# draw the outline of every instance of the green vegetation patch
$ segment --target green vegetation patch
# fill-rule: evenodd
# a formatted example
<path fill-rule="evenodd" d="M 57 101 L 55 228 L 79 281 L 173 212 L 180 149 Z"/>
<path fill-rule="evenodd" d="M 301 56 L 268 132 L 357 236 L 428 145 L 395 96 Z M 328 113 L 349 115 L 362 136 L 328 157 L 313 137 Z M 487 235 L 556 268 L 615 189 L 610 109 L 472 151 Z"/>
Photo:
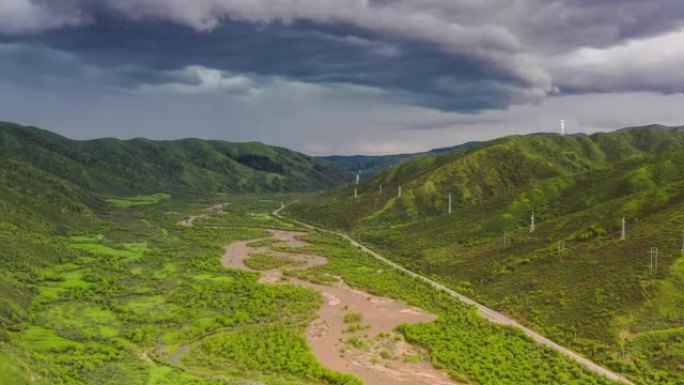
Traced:
<path fill-rule="evenodd" d="M 123 198 L 110 198 L 106 200 L 109 204 L 115 207 L 124 208 L 149 205 L 158 203 L 162 201 L 167 200 L 171 198 L 171 194 L 161 193 L 149 195 L 139 195 L 131 197 Z"/>
<path fill-rule="evenodd" d="M 49 375 L 47 368 L 40 366 L 24 352 L 13 346 L 0 342 L 0 384 L 5 385 L 47 385 L 51 383 L 45 378 Z"/>
<path fill-rule="evenodd" d="M 321 366 L 309 349 L 306 342 L 300 333 L 281 324 L 274 324 L 257 328 L 253 328 L 238 332 L 214 336 L 205 339 L 194 349 L 195 353 L 187 356 L 186 362 L 191 365 L 209 365 L 215 368 L 240 373 L 258 372 L 263 373 L 277 373 L 283 375 L 289 375 L 315 381 L 324 381 L 328 384 L 345 385 L 362 385 L 359 380 L 351 376 L 334 372 Z"/>
<path fill-rule="evenodd" d="M 355 313 L 346 313 L 344 316 L 343 320 L 345 324 L 360 323 L 362 319 L 362 315 L 363 314 L 354 312 Z"/>
<path fill-rule="evenodd" d="M 115 248 L 96 243 L 76 243 L 71 245 L 73 248 L 86 251 L 92 254 L 103 256 L 121 258 L 123 263 L 135 262 L 140 260 L 145 256 L 143 255 L 150 250 L 146 243 L 123 243 L 116 246 L 119 248 Z"/>
<path fill-rule="evenodd" d="M 78 340 L 82 339 L 105 338 L 115 337 L 119 334 L 120 323 L 113 312 L 94 305 L 77 303 L 72 302 L 70 303 L 61 303 L 49 307 L 38 315 L 38 319 L 41 324 L 48 326 L 53 330 L 57 330 L 61 336 L 71 336 Z"/>
<path fill-rule="evenodd" d="M 203 274 L 197 274 L 199 275 L 194 275 L 192 278 L 196 280 L 203 281 L 210 281 L 222 283 L 231 283 L 235 281 L 235 278 L 225 275 Z"/>
<path fill-rule="evenodd" d="M 78 349 L 82 345 L 72 340 L 61 337 L 56 334 L 51 330 L 37 326 L 31 326 L 22 332 L 21 341 L 29 347 L 38 351 L 47 352 L 61 352 L 73 349 Z"/>
<path fill-rule="evenodd" d="M 77 235 L 68 237 L 68 241 L 71 243 L 90 243 L 92 244 L 101 242 L 104 238 L 104 234 L 94 234 L 90 235 Z"/>

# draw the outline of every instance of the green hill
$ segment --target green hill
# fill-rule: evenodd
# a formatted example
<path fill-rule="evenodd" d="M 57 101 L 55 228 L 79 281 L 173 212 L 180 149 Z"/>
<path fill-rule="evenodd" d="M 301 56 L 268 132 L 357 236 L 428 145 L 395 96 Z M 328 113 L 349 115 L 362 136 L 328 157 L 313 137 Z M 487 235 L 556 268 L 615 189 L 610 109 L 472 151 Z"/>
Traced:
<path fill-rule="evenodd" d="M 358 186 L 349 185 L 290 206 L 289 213 L 319 225 L 343 229 L 408 267 L 431 276 L 495 308 L 500 309 L 557 340 L 645 384 L 684 384 L 684 261 L 681 236 L 684 229 L 684 129 L 654 125 L 572 138 L 545 134 L 507 137 L 435 156 L 418 158 L 364 181 Z M 651 271 L 650 249 L 658 246 L 658 265 Z M 620 241 L 621 221 L 624 216 L 627 223 L 627 239 Z M 531 213 L 535 214 L 536 232 L 529 231 Z M 448 195 L 452 196 L 452 215 L 448 214 Z M 360 198 L 352 198 L 356 186 Z"/>
<path fill-rule="evenodd" d="M 140 138 L 130 140 L 102 139 L 83 141 L 71 140 L 44 130 L 7 123 L 0 123 L 0 160 L 10 160 L 22 162 L 86 189 L 111 195 L 122 195 L 165 192 L 175 194 L 205 194 L 219 192 L 268 192 L 318 190 L 338 185 L 343 179 L 343 172 L 331 163 L 282 148 L 270 146 L 260 143 L 234 143 L 195 139 L 187 139 L 172 141 L 154 141 Z"/>

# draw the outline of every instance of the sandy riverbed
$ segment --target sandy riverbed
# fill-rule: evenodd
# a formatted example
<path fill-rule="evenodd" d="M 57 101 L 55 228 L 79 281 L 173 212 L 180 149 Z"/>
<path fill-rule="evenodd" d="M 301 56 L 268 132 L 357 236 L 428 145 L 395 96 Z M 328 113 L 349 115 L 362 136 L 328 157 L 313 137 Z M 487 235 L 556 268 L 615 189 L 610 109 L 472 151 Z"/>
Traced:
<path fill-rule="evenodd" d="M 368 385 L 404 384 L 419 385 L 448 385 L 459 384 L 425 360 L 426 352 L 404 341 L 401 335 L 393 330 L 401 324 L 427 322 L 437 319 L 435 315 L 393 299 L 375 296 L 351 288 L 342 282 L 332 285 L 322 285 L 294 278 L 288 278 L 287 282 L 316 290 L 322 294 L 324 301 L 317 318 L 307 329 L 307 338 L 313 351 L 324 366 L 341 372 L 353 374 L 360 378 Z M 306 269 L 327 263 L 326 257 L 297 253 L 286 253 L 275 251 L 267 246 L 251 246 L 256 240 L 235 242 L 227 246 L 221 261 L 226 268 L 252 270 L 243 262 L 252 254 L 261 253 L 285 257 L 305 263 L 295 269 Z M 306 246 L 307 242 L 301 239 L 307 233 L 271 230 L 271 239 L 290 248 Z M 261 272 L 260 282 L 270 284 L 283 283 L 283 272 L 276 269 Z M 344 322 L 345 314 L 358 313 L 362 315 L 356 331 L 346 331 L 351 325 Z M 348 342 L 352 337 L 361 342 L 362 347 L 356 347 Z"/>

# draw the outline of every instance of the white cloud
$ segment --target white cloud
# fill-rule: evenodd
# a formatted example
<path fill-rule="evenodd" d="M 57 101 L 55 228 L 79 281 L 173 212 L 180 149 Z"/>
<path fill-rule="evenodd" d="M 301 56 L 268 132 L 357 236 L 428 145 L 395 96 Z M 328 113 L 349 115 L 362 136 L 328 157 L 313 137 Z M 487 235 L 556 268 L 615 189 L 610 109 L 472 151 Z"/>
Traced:
<path fill-rule="evenodd" d="M 629 41 L 622 44 L 603 49 L 587 48 L 581 48 L 566 55 L 555 58 L 550 64 L 556 80 L 559 85 L 583 90 L 608 91 L 633 90 L 658 90 L 674 92 L 684 92 L 684 75 L 681 70 L 684 65 L 684 30 L 677 31 L 646 39 Z"/>

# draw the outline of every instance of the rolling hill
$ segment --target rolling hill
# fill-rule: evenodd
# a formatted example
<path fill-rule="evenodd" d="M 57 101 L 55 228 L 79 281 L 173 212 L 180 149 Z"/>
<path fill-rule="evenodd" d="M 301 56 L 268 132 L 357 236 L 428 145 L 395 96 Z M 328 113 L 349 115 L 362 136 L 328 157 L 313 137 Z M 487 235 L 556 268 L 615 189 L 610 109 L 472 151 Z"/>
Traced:
<path fill-rule="evenodd" d="M 628 376 L 642 384 L 684 384 L 684 255 L 682 235 L 684 230 L 684 128 L 653 125 L 585 136 L 563 137 L 547 134 L 508 137 L 433 156 L 416 158 L 359 183 L 359 198 L 353 199 L 355 185 L 349 185 L 291 205 L 288 213 L 320 226 L 342 229 L 406 266 L 433 277 L 493 307 L 502 310 L 543 333 Z M 658 263 L 652 267 L 650 249 L 658 247 Z M 621 223 L 623 216 L 627 224 L 626 240 L 621 240 Z M 534 214 L 536 229 L 530 233 L 530 215 Z M 449 193 L 452 199 L 452 214 L 448 213 Z"/>
<path fill-rule="evenodd" d="M 155 141 L 139 138 L 130 140 L 106 139 L 75 141 L 41 129 L 0 122 L 0 161 L 14 161 L 26 164 L 91 191 L 117 195 L 165 192 L 175 194 L 208 194 L 216 192 L 269 192 L 318 190 L 338 185 L 343 179 L 343 172 L 332 163 L 285 149 L 254 142 L 244 143 L 190 139 L 170 141 Z"/>

